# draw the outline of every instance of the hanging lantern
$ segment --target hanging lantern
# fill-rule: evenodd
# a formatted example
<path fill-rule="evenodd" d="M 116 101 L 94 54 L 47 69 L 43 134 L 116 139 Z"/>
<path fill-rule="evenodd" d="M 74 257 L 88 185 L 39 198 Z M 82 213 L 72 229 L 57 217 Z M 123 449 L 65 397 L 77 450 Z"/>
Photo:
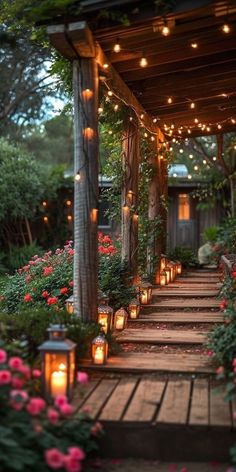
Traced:
<path fill-rule="evenodd" d="M 138 318 L 140 311 L 140 304 L 138 300 L 136 299 L 132 299 L 128 307 L 129 315 L 131 319 L 135 319 Z"/>
<path fill-rule="evenodd" d="M 141 283 L 140 288 L 140 304 L 142 305 L 146 305 L 150 303 L 151 302 L 152 294 L 152 285 L 148 282 L 145 281 Z"/>
<path fill-rule="evenodd" d="M 177 274 L 180 275 L 181 275 L 182 271 L 182 263 L 179 261 L 177 261 L 176 264 L 177 270 Z"/>
<path fill-rule="evenodd" d="M 160 273 L 160 284 L 161 286 L 165 286 L 167 283 L 167 272 L 166 274 L 165 270 L 162 270 Z"/>
<path fill-rule="evenodd" d="M 117 330 L 122 330 L 126 327 L 128 318 L 128 314 L 124 308 L 122 307 L 114 313 L 114 328 Z"/>
<path fill-rule="evenodd" d="M 101 326 L 101 330 L 102 330 L 104 334 L 106 334 L 112 329 L 113 313 L 113 309 L 109 306 L 105 304 L 102 304 L 98 306 L 98 317 L 97 321 Z"/>
<path fill-rule="evenodd" d="M 50 325 L 47 331 L 49 332 L 49 339 L 39 346 L 38 348 L 41 353 L 43 388 L 43 395 L 47 400 L 51 400 L 59 395 L 66 395 L 70 401 L 73 395 L 73 390 L 75 382 L 76 350 L 76 344 L 70 340 L 65 338 L 67 329 L 62 325 Z"/>
<path fill-rule="evenodd" d="M 167 265 L 164 270 L 166 274 L 167 280 L 167 286 L 170 282 L 171 280 L 171 270 Z"/>
<path fill-rule="evenodd" d="M 167 259 L 165 255 L 161 255 L 160 264 L 160 269 L 161 271 L 164 270 L 167 263 Z"/>
<path fill-rule="evenodd" d="M 69 314 L 73 314 L 74 312 L 74 299 L 73 295 L 71 296 L 67 299 L 66 298 L 65 304 L 66 302 L 66 309 Z"/>
<path fill-rule="evenodd" d="M 104 336 L 100 335 L 93 339 L 92 344 L 92 363 L 98 365 L 106 364 L 107 359 L 108 355 L 108 343 L 105 338 Z"/>

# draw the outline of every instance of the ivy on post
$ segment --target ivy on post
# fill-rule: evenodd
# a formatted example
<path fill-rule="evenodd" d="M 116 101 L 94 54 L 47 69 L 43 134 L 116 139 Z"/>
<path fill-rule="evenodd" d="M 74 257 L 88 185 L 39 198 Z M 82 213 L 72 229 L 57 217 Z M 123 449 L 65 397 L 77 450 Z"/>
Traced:
<path fill-rule="evenodd" d="M 122 260 L 127 261 L 130 273 L 135 283 L 138 275 L 138 216 L 137 212 L 138 198 L 139 163 L 140 157 L 140 133 L 138 125 L 130 121 L 125 121 L 124 128 L 122 146 L 123 172 L 122 205 Z"/>

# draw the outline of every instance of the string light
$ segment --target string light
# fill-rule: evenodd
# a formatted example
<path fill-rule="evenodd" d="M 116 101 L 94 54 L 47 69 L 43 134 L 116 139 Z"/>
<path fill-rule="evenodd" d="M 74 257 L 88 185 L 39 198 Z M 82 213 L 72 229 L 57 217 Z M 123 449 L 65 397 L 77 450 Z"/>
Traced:
<path fill-rule="evenodd" d="M 71 200 L 67 200 L 66 203 L 67 206 L 71 206 L 72 204 Z"/>
<path fill-rule="evenodd" d="M 193 155 L 191 154 L 189 154 L 189 158 L 192 159 L 193 159 Z"/>
<path fill-rule="evenodd" d="M 79 171 L 78 171 L 75 176 L 75 181 L 78 182 L 81 180 L 81 175 Z"/>
<path fill-rule="evenodd" d="M 231 123 L 234 124 L 236 123 L 236 120 L 232 118 L 231 119 Z"/>
<path fill-rule="evenodd" d="M 190 108 L 193 109 L 195 108 L 195 103 L 193 102 L 190 103 Z"/>
<path fill-rule="evenodd" d="M 175 177 L 176 179 L 177 175 L 176 172 L 175 174 L 174 172 L 173 177 Z"/>
<path fill-rule="evenodd" d="M 109 89 L 108 94 L 109 97 L 113 96 L 113 92 L 110 90 Z"/>
<path fill-rule="evenodd" d="M 218 124 L 217 127 L 218 129 L 222 129 L 222 128 L 221 124 Z"/>
<path fill-rule="evenodd" d="M 215 155 L 213 158 L 213 161 L 216 161 L 217 159 L 217 157 Z"/>
<path fill-rule="evenodd" d="M 48 218 L 49 217 L 45 216 L 43 218 L 44 223 L 48 223 Z"/>
<path fill-rule="evenodd" d="M 133 121 L 133 117 L 131 117 L 133 116 L 129 117 L 129 121 L 132 122 Z"/>
<path fill-rule="evenodd" d="M 104 69 L 108 69 L 109 67 L 110 66 L 106 63 L 104 63 L 103 66 Z"/>
<path fill-rule="evenodd" d="M 108 132 L 109 135 L 112 135 L 113 133 L 112 129 L 111 131 L 110 129 Z"/>
<path fill-rule="evenodd" d="M 43 207 L 46 207 L 47 206 L 47 202 L 45 201 L 43 201 L 42 204 Z"/>
<path fill-rule="evenodd" d="M 222 32 L 226 33 L 224 34 L 229 34 L 231 30 L 231 29 L 228 23 L 224 23 L 222 26 Z"/>
<path fill-rule="evenodd" d="M 209 133 L 211 130 L 212 129 L 208 126 L 207 125 L 206 129 Z"/>
<path fill-rule="evenodd" d="M 117 39 L 115 44 L 114 45 L 113 50 L 115 53 L 119 53 L 121 51 L 121 47 L 118 39 Z"/>
<path fill-rule="evenodd" d="M 146 139 L 148 136 L 148 135 L 145 131 L 144 136 Z"/>
<path fill-rule="evenodd" d="M 175 127 L 175 125 L 173 124 L 171 124 L 171 129 L 174 129 Z"/>
<path fill-rule="evenodd" d="M 196 124 L 200 121 L 196 118 L 195 117 L 194 121 Z"/>
<path fill-rule="evenodd" d="M 153 123 L 156 123 L 157 122 L 157 118 L 154 118 L 153 121 Z"/>
<path fill-rule="evenodd" d="M 151 136 L 151 141 L 155 141 L 155 137 L 153 136 Z"/>
<path fill-rule="evenodd" d="M 141 120 L 142 119 L 144 118 L 144 114 L 142 113 L 140 116 Z"/>
<path fill-rule="evenodd" d="M 204 160 L 202 161 L 205 166 L 207 163 L 207 162 L 208 161 Z"/>
<path fill-rule="evenodd" d="M 72 221 L 72 216 L 71 215 L 67 215 L 67 219 L 69 223 L 70 222 Z"/>
<path fill-rule="evenodd" d="M 194 167 L 194 170 L 198 171 L 196 170 L 198 170 L 198 166 L 196 164 Z"/>
<path fill-rule="evenodd" d="M 167 103 L 170 104 L 172 104 L 173 100 L 172 97 L 168 97 L 167 99 Z"/>
<path fill-rule="evenodd" d="M 114 111 L 117 111 L 119 108 L 118 104 L 115 104 L 114 107 Z"/>
<path fill-rule="evenodd" d="M 184 152 L 182 148 L 178 151 L 182 154 Z"/>
<path fill-rule="evenodd" d="M 192 179 L 192 175 L 190 173 L 188 176 L 189 181 L 190 180 Z"/>
<path fill-rule="evenodd" d="M 144 68 L 147 67 L 148 63 L 147 58 L 143 55 L 140 60 L 139 65 L 140 63 L 140 67 Z"/>
<path fill-rule="evenodd" d="M 197 49 L 198 47 L 198 43 L 194 41 L 191 43 L 191 47 L 194 49 Z"/>
<path fill-rule="evenodd" d="M 103 111 L 103 108 L 101 107 L 98 108 L 98 112 L 100 115 Z"/>
<path fill-rule="evenodd" d="M 170 29 L 167 24 L 165 20 L 164 25 L 161 30 L 161 34 L 164 36 L 168 36 L 170 33 Z"/>

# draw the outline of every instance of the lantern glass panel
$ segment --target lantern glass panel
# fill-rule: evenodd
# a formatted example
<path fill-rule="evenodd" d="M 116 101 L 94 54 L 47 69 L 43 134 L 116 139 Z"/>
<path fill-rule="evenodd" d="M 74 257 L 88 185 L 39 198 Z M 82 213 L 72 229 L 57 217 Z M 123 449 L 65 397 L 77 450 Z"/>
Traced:
<path fill-rule="evenodd" d="M 165 257 L 161 257 L 160 264 L 160 269 L 161 271 L 164 270 L 166 263 L 166 258 Z"/>
<path fill-rule="evenodd" d="M 45 378 L 46 384 L 49 388 L 49 392 L 50 396 L 54 398 L 58 395 L 67 395 L 68 375 L 68 371 L 67 367 L 68 363 L 68 359 L 67 354 L 51 353 L 45 353 Z"/>
<path fill-rule="evenodd" d="M 117 330 L 122 330 L 126 327 L 128 315 L 125 309 L 121 308 L 115 313 L 114 320 L 114 328 Z"/>
<path fill-rule="evenodd" d="M 92 345 L 92 360 L 93 364 L 101 365 L 106 363 L 108 355 L 108 344 L 106 340 L 106 339 L 101 336 L 99 336 L 93 340 Z"/>
<path fill-rule="evenodd" d="M 160 284 L 161 286 L 165 286 L 167 283 L 167 273 L 164 271 L 163 270 L 160 274 Z"/>
<path fill-rule="evenodd" d="M 165 267 L 166 276 L 167 278 L 167 282 L 166 282 L 168 285 L 171 279 L 171 269 L 170 271 L 169 267 Z"/>
<path fill-rule="evenodd" d="M 140 310 L 140 306 L 138 302 L 135 299 L 133 302 L 132 300 L 130 304 L 129 305 L 129 315 L 131 319 L 135 319 L 138 318 Z"/>

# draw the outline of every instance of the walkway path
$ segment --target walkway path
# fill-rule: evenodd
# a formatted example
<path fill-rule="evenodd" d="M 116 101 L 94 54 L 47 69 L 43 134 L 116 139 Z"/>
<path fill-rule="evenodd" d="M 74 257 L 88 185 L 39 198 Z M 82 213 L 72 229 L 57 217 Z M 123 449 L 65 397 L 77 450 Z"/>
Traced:
<path fill-rule="evenodd" d="M 102 444 L 105 455 L 112 457 L 136 457 L 165 460 L 227 460 L 229 447 L 236 441 L 235 425 L 232 418 L 232 404 L 224 402 L 223 392 L 216 392 L 215 368 L 203 345 L 209 332 L 215 324 L 223 321 L 223 316 L 219 309 L 219 302 L 216 298 L 220 287 L 219 274 L 214 272 L 194 271 L 179 279 L 166 288 L 156 288 L 153 293 L 153 303 L 143 308 L 139 320 L 130 320 L 127 329 L 116 336 L 124 351 L 120 354 L 109 358 L 106 366 L 92 366 L 87 360 L 83 366 L 96 372 L 96 379 L 92 382 L 80 408 L 89 408 L 93 417 L 102 421 L 108 434 Z"/>

